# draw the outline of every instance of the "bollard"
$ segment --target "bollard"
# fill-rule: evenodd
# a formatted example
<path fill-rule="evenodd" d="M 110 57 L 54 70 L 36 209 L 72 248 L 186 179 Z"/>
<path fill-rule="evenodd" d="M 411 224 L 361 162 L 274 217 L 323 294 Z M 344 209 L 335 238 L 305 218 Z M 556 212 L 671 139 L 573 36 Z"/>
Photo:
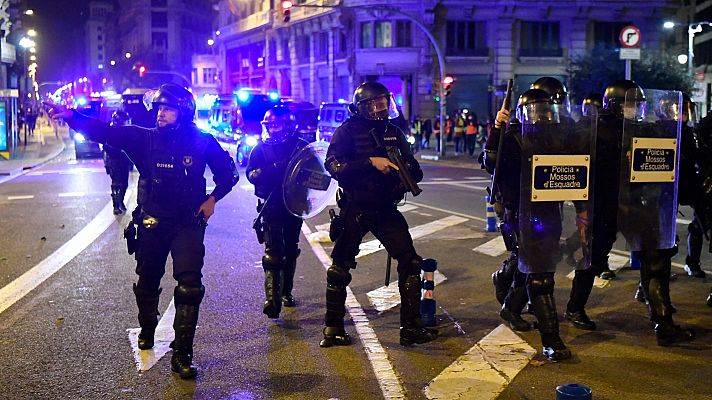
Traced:
<path fill-rule="evenodd" d="M 490 197 L 489 195 L 485 197 L 486 203 L 486 220 L 487 218 L 486 232 L 497 232 L 497 219 L 493 204 L 490 204 Z"/>
<path fill-rule="evenodd" d="M 630 252 L 630 269 L 633 270 L 639 270 L 641 269 L 641 265 L 640 260 L 636 257 L 635 257 L 633 252 Z"/>
<path fill-rule="evenodd" d="M 431 258 L 423 260 L 422 264 L 423 276 L 422 282 L 423 296 L 420 309 L 422 322 L 426 326 L 431 327 L 436 325 L 435 315 L 436 307 L 436 301 L 434 298 L 434 273 L 437 268 L 437 261 Z"/>
<path fill-rule="evenodd" d="M 592 391 L 589 387 L 579 384 L 573 383 L 571 384 L 559 385 L 556 389 L 556 400 L 592 400 Z"/>

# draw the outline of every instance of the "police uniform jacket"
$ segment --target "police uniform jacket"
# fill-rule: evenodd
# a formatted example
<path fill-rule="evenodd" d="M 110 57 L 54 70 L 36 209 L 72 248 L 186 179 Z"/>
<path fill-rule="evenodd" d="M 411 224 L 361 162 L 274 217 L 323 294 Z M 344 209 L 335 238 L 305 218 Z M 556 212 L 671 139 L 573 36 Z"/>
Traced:
<path fill-rule="evenodd" d="M 194 214 L 207 198 L 204 174 L 207 165 L 211 168 L 216 186 L 211 194 L 217 202 L 230 192 L 239 178 L 227 152 L 222 149 L 213 136 L 198 129 L 193 123 L 181 124 L 174 128 L 144 128 L 136 126 L 112 126 L 73 110 L 73 117 L 66 121 L 70 127 L 85 134 L 92 140 L 121 149 L 133 160 L 140 175 L 138 201 L 142 208 L 143 212 L 154 217 L 184 221 L 194 219 Z"/>
<path fill-rule="evenodd" d="M 358 116 L 352 116 L 339 127 L 335 131 L 328 149 L 325 167 L 329 172 L 339 183 L 349 201 L 362 208 L 376 208 L 392 206 L 403 198 L 406 191 L 395 172 L 384 174 L 371 165 L 369 157 L 382 157 L 387 158 L 387 152 L 385 146 L 394 146 L 399 149 L 403 160 L 407 165 L 413 178 L 417 183 L 423 179 L 423 173 L 417 161 L 413 156 L 404 134 L 399 128 L 389 122 L 371 121 Z"/>

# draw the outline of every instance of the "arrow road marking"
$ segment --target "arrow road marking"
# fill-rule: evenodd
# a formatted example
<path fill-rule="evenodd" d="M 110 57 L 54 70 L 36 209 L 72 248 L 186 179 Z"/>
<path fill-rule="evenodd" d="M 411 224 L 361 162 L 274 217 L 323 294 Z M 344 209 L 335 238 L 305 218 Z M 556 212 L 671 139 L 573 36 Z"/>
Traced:
<path fill-rule="evenodd" d="M 368 318 L 360 304 L 353 293 L 350 287 L 347 288 L 346 308 L 352 319 L 357 333 L 376 377 L 385 399 L 406 399 L 405 390 L 385 350 L 379 341 L 372 327 L 370 326 Z M 327 271 L 331 264 L 331 260 L 319 242 L 314 242 L 310 241 L 311 249 Z M 305 222 L 302 227 L 302 233 L 308 241 L 312 234 L 311 230 Z"/>
<path fill-rule="evenodd" d="M 156 328 L 153 348 L 149 350 L 140 350 L 138 347 L 138 336 L 141 330 L 140 328 L 135 328 L 127 329 L 128 335 L 128 339 L 132 348 L 138 372 L 148 371 L 152 367 L 166 354 L 171 350 L 169 346 L 175 336 L 172 324 L 174 319 L 175 313 L 174 299 L 172 299 L 167 309 L 163 314 Z"/>
<path fill-rule="evenodd" d="M 413 240 L 426 236 L 441 230 L 467 221 L 469 219 L 453 215 L 428 223 L 414 227 L 409 229 L 409 231 Z M 360 258 L 384 249 L 380 241 L 376 239 L 362 243 L 359 247 L 360 251 L 356 258 Z"/>
<path fill-rule="evenodd" d="M 536 355 L 536 350 L 529 345 L 505 325 L 500 325 L 492 331 L 433 379 L 424 390 L 426 398 L 433 400 L 450 399 L 488 400 L 496 399 L 515 377 L 529 362 Z"/>
<path fill-rule="evenodd" d="M 389 283 L 389 286 L 384 286 L 366 293 L 369 300 L 377 311 L 382 312 L 397 306 L 400 304 L 400 295 L 397 281 Z M 434 283 L 436 286 L 448 279 L 448 278 L 436 270 L 434 274 Z"/>
<path fill-rule="evenodd" d="M 493 257 L 498 257 L 507 252 L 502 236 L 500 234 L 493 239 L 483 244 L 478 246 L 472 250 L 479 253 L 487 255 Z"/>

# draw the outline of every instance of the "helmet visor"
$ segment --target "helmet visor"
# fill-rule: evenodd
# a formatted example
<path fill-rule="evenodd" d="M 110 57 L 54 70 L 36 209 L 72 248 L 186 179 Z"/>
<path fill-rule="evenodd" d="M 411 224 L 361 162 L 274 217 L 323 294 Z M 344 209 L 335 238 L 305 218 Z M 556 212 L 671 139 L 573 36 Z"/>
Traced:
<path fill-rule="evenodd" d="M 536 102 L 530 104 L 522 105 L 520 110 L 521 122 L 529 124 L 544 123 L 559 123 L 562 105 L 546 102 Z"/>
<path fill-rule="evenodd" d="M 381 120 L 394 119 L 398 117 L 399 113 L 392 95 L 381 96 L 361 101 L 358 105 L 359 113 L 365 118 L 372 120 Z"/>
<path fill-rule="evenodd" d="M 268 121 L 261 121 L 262 127 L 262 138 L 265 143 L 279 143 L 285 140 L 290 135 L 294 128 L 286 125 L 284 121 L 278 120 L 270 120 Z"/>

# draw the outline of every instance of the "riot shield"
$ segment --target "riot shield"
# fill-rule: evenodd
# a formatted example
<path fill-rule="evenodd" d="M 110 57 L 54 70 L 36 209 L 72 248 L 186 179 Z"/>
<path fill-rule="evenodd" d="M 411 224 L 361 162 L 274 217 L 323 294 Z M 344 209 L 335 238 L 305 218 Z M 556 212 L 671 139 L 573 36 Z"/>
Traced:
<path fill-rule="evenodd" d="M 334 199 L 338 185 L 325 168 L 324 164 L 328 147 L 327 142 L 319 141 L 311 143 L 298 151 L 290 161 L 287 168 L 283 184 L 283 200 L 287 210 L 292 214 L 303 219 L 309 218 L 319 213 Z"/>
<path fill-rule="evenodd" d="M 681 124 L 681 93 L 677 91 L 669 91 L 646 89 L 642 91 L 630 88 L 625 97 L 622 143 L 621 172 L 619 192 L 618 225 L 620 231 L 626 239 L 629 247 L 632 251 L 672 248 L 675 244 L 679 155 Z"/>
<path fill-rule="evenodd" d="M 522 153 L 521 186 L 519 210 L 519 242 L 518 263 L 520 271 L 527 273 L 554 272 L 565 250 L 570 257 L 579 257 L 574 264 L 577 269 L 587 269 L 591 263 L 591 253 L 593 218 L 593 176 L 591 168 L 594 164 L 597 120 L 597 110 L 591 109 L 589 115 L 576 122 L 567 116 L 559 116 L 556 104 L 536 103 L 525 107 L 522 111 Z M 560 244 L 562 237 L 566 238 L 566 245 Z"/>

